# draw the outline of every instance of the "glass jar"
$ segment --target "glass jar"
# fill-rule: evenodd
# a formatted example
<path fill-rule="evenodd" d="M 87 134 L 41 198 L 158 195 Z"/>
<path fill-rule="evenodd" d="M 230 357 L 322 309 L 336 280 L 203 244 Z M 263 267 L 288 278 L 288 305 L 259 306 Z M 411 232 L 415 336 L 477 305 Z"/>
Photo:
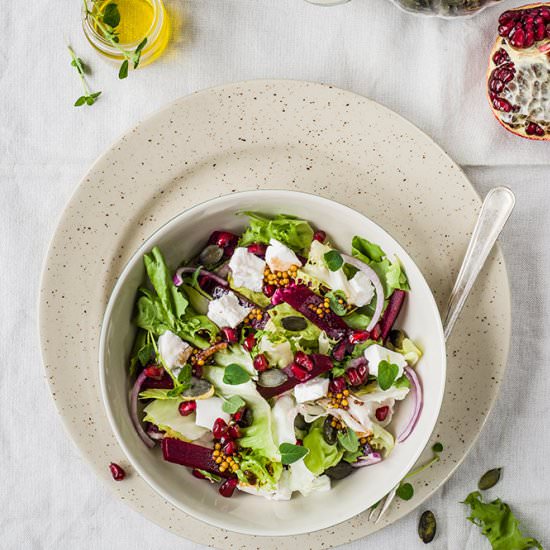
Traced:
<path fill-rule="evenodd" d="M 170 34 L 170 27 L 169 18 L 162 0 L 115 0 L 85 0 L 87 7 L 83 4 L 82 15 L 82 23 L 84 34 L 92 46 L 101 54 L 115 61 L 124 61 L 124 54 L 119 50 L 134 51 L 146 36 L 147 42 L 141 53 L 140 66 L 146 65 L 161 55 L 169 40 Z M 100 15 L 109 3 L 116 3 L 120 13 L 120 22 L 116 29 L 119 40 L 116 46 L 106 38 L 89 12 Z"/>
<path fill-rule="evenodd" d="M 475 14 L 487 7 L 496 4 L 502 0 L 390 0 L 396 5 L 408 12 L 419 14 L 430 15 L 450 18 L 460 16 L 466 16 Z"/>

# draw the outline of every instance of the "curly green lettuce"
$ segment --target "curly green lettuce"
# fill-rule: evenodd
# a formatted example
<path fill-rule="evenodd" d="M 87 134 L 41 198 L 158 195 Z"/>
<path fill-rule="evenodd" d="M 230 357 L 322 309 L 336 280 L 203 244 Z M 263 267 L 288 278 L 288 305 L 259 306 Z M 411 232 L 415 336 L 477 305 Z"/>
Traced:
<path fill-rule="evenodd" d="M 536 548 L 542 550 L 542 546 L 536 539 L 529 537 L 524 537 L 521 532 L 519 526 L 519 522 L 512 512 L 509 506 L 499 499 L 487 503 L 483 502 L 481 495 L 478 491 L 469 494 L 463 503 L 470 506 L 470 515 L 467 519 L 482 529 L 482 534 L 486 536 L 492 546 L 493 550 L 525 550 L 531 548 Z"/>
<path fill-rule="evenodd" d="M 316 475 L 320 475 L 329 468 L 339 463 L 343 456 L 344 452 L 337 444 L 331 445 L 326 442 L 323 436 L 323 425 L 326 418 L 322 417 L 317 420 L 312 424 L 308 433 L 303 440 L 303 446 L 310 451 L 304 458 L 304 463 L 311 472 Z"/>

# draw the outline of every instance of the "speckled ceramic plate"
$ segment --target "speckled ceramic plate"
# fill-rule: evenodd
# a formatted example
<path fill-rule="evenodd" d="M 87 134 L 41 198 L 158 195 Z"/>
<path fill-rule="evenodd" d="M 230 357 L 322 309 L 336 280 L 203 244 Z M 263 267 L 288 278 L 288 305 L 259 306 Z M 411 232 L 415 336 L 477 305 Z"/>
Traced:
<path fill-rule="evenodd" d="M 501 251 L 495 250 L 479 280 L 448 345 L 447 392 L 432 439 L 446 442 L 442 460 L 418 476 L 413 500 L 396 502 L 380 524 L 371 525 L 363 514 L 329 529 L 299 536 L 271 538 L 232 533 L 204 524 L 170 505 L 134 472 L 122 483 L 113 483 L 106 465 L 111 461 L 127 464 L 107 422 L 98 387 L 98 339 L 106 303 L 118 275 L 134 250 L 156 229 L 191 204 L 238 190 L 272 188 L 301 190 L 325 196 L 361 211 L 392 234 L 410 252 L 429 283 L 441 310 L 447 300 L 480 205 L 479 198 L 458 166 L 423 133 L 395 114 L 365 98 L 327 86 L 293 81 L 256 81 L 223 86 L 182 98 L 134 128 L 97 161 L 72 197 L 54 235 L 44 269 L 41 291 L 40 328 L 44 363 L 54 399 L 68 431 L 84 455 L 120 498 L 161 526 L 196 542 L 221 548 L 325 548 L 355 540 L 401 518 L 433 493 L 462 461 L 479 434 L 496 397 L 505 369 L 511 321 L 508 281 Z"/>

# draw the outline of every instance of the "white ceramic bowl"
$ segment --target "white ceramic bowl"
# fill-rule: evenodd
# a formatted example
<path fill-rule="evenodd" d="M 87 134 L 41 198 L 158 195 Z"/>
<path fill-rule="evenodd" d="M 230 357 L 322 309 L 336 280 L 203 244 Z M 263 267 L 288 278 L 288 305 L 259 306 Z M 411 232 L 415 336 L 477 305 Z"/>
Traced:
<path fill-rule="evenodd" d="M 308 194 L 282 190 L 266 190 L 230 194 L 195 206 L 181 213 L 153 234 L 137 251 L 119 277 L 108 304 L 101 332 L 99 365 L 102 396 L 110 422 L 120 444 L 134 468 L 158 493 L 179 508 L 197 518 L 219 527 L 248 534 L 271 536 L 305 533 L 329 527 L 345 520 L 365 510 L 389 492 L 411 468 L 425 446 L 436 423 L 443 397 L 446 374 L 446 355 L 442 326 L 437 306 L 425 279 L 413 261 L 399 244 L 380 227 L 356 211 L 327 199 Z M 238 232 L 246 225 L 246 217 L 234 215 L 241 210 L 255 210 L 270 214 L 287 213 L 309 220 L 315 227 L 325 230 L 334 244 L 349 253 L 353 235 L 361 235 L 378 244 L 390 255 L 396 254 L 404 265 L 412 290 L 396 323 L 426 352 L 417 367 L 425 393 L 423 410 L 415 431 L 405 442 L 397 445 L 388 459 L 377 465 L 360 469 L 345 479 L 335 483 L 331 491 L 307 497 L 296 496 L 290 501 L 272 501 L 240 493 L 229 499 L 220 496 L 215 487 L 193 477 L 189 469 L 163 461 L 159 450 L 149 450 L 136 434 L 131 422 L 128 405 L 128 360 L 135 332 L 131 321 L 136 292 L 145 277 L 142 256 L 154 246 L 160 246 L 171 268 L 197 252 L 214 229 L 225 229 Z M 399 434 L 410 414 L 411 398 L 399 406 L 391 426 L 392 433 Z"/>

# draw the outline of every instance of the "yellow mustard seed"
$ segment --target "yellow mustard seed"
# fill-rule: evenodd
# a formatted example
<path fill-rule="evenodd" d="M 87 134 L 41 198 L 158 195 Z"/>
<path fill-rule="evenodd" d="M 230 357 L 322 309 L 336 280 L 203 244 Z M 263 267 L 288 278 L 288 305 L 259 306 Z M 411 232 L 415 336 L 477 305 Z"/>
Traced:
<path fill-rule="evenodd" d="M 215 460 L 216 464 L 220 464 L 222 463 L 222 459 L 221 457 L 217 457 Z"/>
<path fill-rule="evenodd" d="M 215 445 L 215 449 L 221 449 L 221 445 L 220 443 L 216 443 Z"/>
<path fill-rule="evenodd" d="M 341 404 L 343 407 L 347 407 L 349 403 L 348 402 L 346 399 L 343 399 L 341 402 Z"/>
<path fill-rule="evenodd" d="M 220 455 L 220 451 L 218 450 L 216 450 L 213 452 L 213 456 L 216 457 Z"/>

